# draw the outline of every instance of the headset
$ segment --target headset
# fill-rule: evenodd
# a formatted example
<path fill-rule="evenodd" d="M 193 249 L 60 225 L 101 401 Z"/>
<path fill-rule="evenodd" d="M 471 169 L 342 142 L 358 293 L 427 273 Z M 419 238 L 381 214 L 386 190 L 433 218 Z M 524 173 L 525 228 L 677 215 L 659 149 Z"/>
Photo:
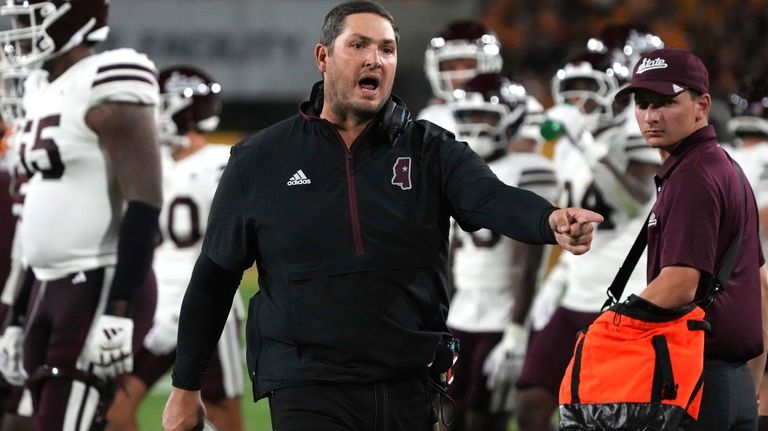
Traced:
<path fill-rule="evenodd" d="M 406 127 L 411 120 L 410 113 L 405 104 L 400 98 L 392 94 L 390 98 L 381 109 L 377 115 L 377 124 L 374 132 L 376 136 L 382 138 L 391 145 L 394 146 L 400 135 L 405 131 Z M 314 84 L 310 96 L 310 103 L 317 116 L 322 112 L 323 104 L 323 95 L 324 81 L 321 80 Z"/>

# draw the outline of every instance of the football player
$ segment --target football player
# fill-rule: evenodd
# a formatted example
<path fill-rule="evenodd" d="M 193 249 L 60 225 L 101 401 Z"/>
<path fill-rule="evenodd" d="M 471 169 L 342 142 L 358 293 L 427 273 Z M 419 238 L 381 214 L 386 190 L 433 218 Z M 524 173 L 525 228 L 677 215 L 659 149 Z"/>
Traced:
<path fill-rule="evenodd" d="M 450 430 L 506 430 L 514 402 L 514 384 L 521 366 L 527 342 L 527 331 L 524 326 L 533 295 L 545 246 L 520 243 L 485 229 L 467 233 L 456 226 L 453 231 L 452 258 L 452 279 L 456 291 L 452 298 L 447 322 L 451 332 L 461 341 L 461 353 L 455 367 L 455 380 L 448 390 L 456 403 L 456 417 Z M 456 100 L 446 104 L 455 118 L 457 139 L 466 141 L 475 152 L 483 158 L 498 177 L 507 184 L 531 190 L 553 202 L 557 195 L 557 184 L 552 162 L 536 152 L 535 146 L 526 146 L 517 138 L 526 115 L 528 98 L 524 87 L 498 73 L 480 73 L 456 91 Z M 507 150 L 513 141 L 513 153 Z"/>
<path fill-rule="evenodd" d="M 22 260 L 21 241 L 16 233 L 19 229 L 24 186 L 28 176 L 19 160 L 18 136 L 23 126 L 22 96 L 24 83 L 29 71 L 21 68 L 21 70 L 7 70 L 0 77 L 0 114 L 6 128 L 2 142 L 3 154 L 0 160 L 0 169 L 7 179 L 3 184 L 3 194 L 8 197 L 8 206 L 3 206 L 3 227 L 6 233 L 3 237 L 3 252 L 7 251 L 7 272 L 3 272 L 4 277 L 0 279 L 2 290 L 0 297 L 0 333 L 5 333 L 4 337 L 0 337 L 0 368 L 3 374 L 0 396 L 3 415 L 3 429 L 23 430 L 31 428 L 31 397 L 29 391 L 22 386 L 27 376 L 18 357 L 21 351 L 22 334 L 19 327 L 6 333 L 4 328 L 17 320 L 17 316 L 23 315 L 33 276 L 27 265 Z M 23 301 L 16 302 L 17 296 L 23 291 Z"/>
<path fill-rule="evenodd" d="M 629 101 L 614 105 L 613 96 L 620 85 L 608 53 L 586 52 L 573 57 L 553 78 L 552 91 L 556 105 L 547 112 L 548 119 L 562 127 L 562 135 L 555 144 L 554 159 L 559 181 L 564 190 L 562 201 L 584 206 L 603 215 L 605 220 L 597 227 L 590 256 L 582 259 L 563 255 L 545 282 L 534 303 L 531 313 L 533 332 L 518 386 L 521 391 L 517 406 L 518 419 L 521 430 L 553 430 L 552 415 L 556 411 L 560 381 L 573 352 L 574 334 L 592 322 L 607 298 L 605 293 L 646 218 L 654 191 L 652 177 L 661 162 L 658 153 L 644 144 L 636 121 L 626 121 L 625 109 L 629 109 Z M 625 295 L 638 292 L 646 286 L 642 262 L 634 272 L 625 291 Z"/>
<path fill-rule="evenodd" d="M 761 232 L 763 236 L 763 248 L 766 250 L 768 234 L 768 83 L 764 75 L 753 75 L 758 78 L 747 77 L 741 89 L 730 96 L 730 101 L 732 117 L 727 123 L 728 131 L 734 135 L 735 148 L 732 152 L 732 156 L 742 168 L 754 191 L 760 213 Z"/>
<path fill-rule="evenodd" d="M 2 67 L 35 69 L 25 81 L 23 126 L 17 134 L 20 162 L 29 175 L 19 232 L 24 258 L 35 274 L 23 327 L 19 319 L 6 329 L 2 339 L 22 337 L 23 341 L 23 366 L 32 395 L 34 429 L 45 430 L 99 429 L 115 378 L 132 370 L 134 350 L 148 331 L 154 309 L 154 281 L 150 269 L 157 234 L 159 209 L 162 202 L 160 159 L 155 120 L 159 95 L 155 65 L 145 56 L 130 49 L 117 49 L 95 54 L 94 45 L 106 39 L 109 29 L 106 22 L 108 0 L 10 0 L 0 7 L 0 14 L 13 20 L 13 29 L 0 32 Z"/>
<path fill-rule="evenodd" d="M 0 122 L 0 226 L 0 282 L 6 279 L 10 273 L 11 245 L 15 223 L 13 219 L 12 210 L 12 202 L 10 193 L 11 183 L 11 177 L 7 161 L 6 154 L 8 147 L 6 135 L 10 135 L 10 127 L 6 128 L 3 122 Z M 4 320 L 7 309 L 0 304 L 0 323 Z"/>
<path fill-rule="evenodd" d="M 8 142 L 11 132 L 11 127 L 6 127 L 3 120 L 0 124 L 0 238 L 0 283 L 4 283 L 11 271 L 11 253 L 15 221 L 12 211 L 13 203 L 10 191 L 12 186 L 12 182 L 11 169 L 7 155 L 7 151 L 9 147 Z M 4 322 L 7 314 L 8 305 L 0 302 L 0 322 Z"/>
<path fill-rule="evenodd" d="M 727 124 L 730 133 L 734 135 L 735 149 L 731 150 L 732 157 L 740 166 L 753 189 L 759 213 L 761 239 L 763 250 L 768 250 L 768 191 L 768 81 L 765 73 L 756 73 L 747 77 L 739 90 L 730 95 L 730 102 L 732 117 Z M 759 430 L 768 430 L 768 402 L 758 404 L 758 412 L 760 416 Z M 764 373 L 759 390 L 760 399 L 768 400 L 768 373 Z"/>
<path fill-rule="evenodd" d="M 502 68 L 501 46 L 495 33 L 479 22 L 462 20 L 450 23 L 434 37 L 430 41 L 425 52 L 424 69 L 434 96 L 429 104 L 418 114 L 418 118 L 428 120 L 453 132 L 453 115 L 444 104 L 455 99 L 453 92 L 479 73 L 489 73 L 500 72 Z"/>
<path fill-rule="evenodd" d="M 663 48 L 664 44 L 660 37 L 652 32 L 647 26 L 637 23 L 617 23 L 605 27 L 597 37 L 589 39 L 587 43 L 587 51 L 608 54 L 609 71 L 622 85 L 629 81 L 634 66 L 644 53 L 657 49 Z"/>
<path fill-rule="evenodd" d="M 221 86 L 204 72 L 191 66 L 173 66 L 161 71 L 159 78 L 162 104 L 158 125 L 163 158 L 164 200 L 160 223 L 163 240 L 156 251 L 153 266 L 157 278 L 158 298 L 153 326 L 145 339 L 135 361 L 135 372 L 124 380 L 125 392 L 118 392 L 108 415 L 110 430 L 124 431 L 139 430 L 135 416 L 140 403 L 150 389 L 174 364 L 180 307 L 194 265 L 201 248 L 208 213 L 219 178 L 228 160 L 230 147 L 221 145 L 208 145 L 204 133 L 215 130 L 219 120 Z M 241 407 L 244 380 L 239 326 L 244 314 L 241 299 L 237 296 L 202 387 L 202 395 L 208 418 L 219 430 L 243 430 Z"/>

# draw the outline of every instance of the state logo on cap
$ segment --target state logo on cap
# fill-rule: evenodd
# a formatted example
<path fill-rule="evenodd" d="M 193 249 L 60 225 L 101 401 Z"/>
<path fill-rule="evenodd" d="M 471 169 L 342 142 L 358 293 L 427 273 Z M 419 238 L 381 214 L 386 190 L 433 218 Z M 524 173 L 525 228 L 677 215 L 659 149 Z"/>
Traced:
<path fill-rule="evenodd" d="M 709 74 L 701 59 L 688 51 L 669 48 L 663 48 L 646 53 L 636 64 L 630 83 L 616 93 L 616 97 L 626 96 L 640 89 L 649 90 L 667 96 L 673 97 L 688 89 L 703 93 L 709 93 Z"/>

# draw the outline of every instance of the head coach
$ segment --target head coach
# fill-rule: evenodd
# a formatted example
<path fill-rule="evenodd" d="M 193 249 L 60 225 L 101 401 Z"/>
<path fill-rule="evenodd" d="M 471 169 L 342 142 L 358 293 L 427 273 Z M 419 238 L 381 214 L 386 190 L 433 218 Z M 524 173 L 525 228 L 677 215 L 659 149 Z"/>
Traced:
<path fill-rule="evenodd" d="M 502 184 L 466 143 L 454 140 L 453 135 L 426 121 L 412 121 L 403 102 L 391 93 L 397 65 L 399 37 L 392 15 L 373 1 L 352 1 L 335 6 L 325 17 L 322 37 L 313 52 L 322 80 L 313 86 L 309 100 L 301 105 L 299 114 L 263 130 L 234 146 L 214 198 L 203 246 L 182 306 L 173 388 L 164 412 L 163 425 L 166 430 L 190 430 L 204 416 L 199 391 L 202 375 L 218 339 L 243 271 L 255 263 L 261 291 L 250 300 L 247 327 L 248 363 L 255 399 L 269 397 L 274 430 L 428 430 L 437 420 L 431 408 L 435 387 L 427 377 L 429 367 L 447 368 L 451 363 L 442 358 L 442 344 L 449 334 L 445 321 L 448 304 L 446 290 L 449 220 L 452 216 L 466 231 L 486 228 L 528 243 L 557 243 L 577 255 L 590 249 L 594 222 L 603 221 L 600 215 L 577 208 L 556 209 L 536 194 Z"/>

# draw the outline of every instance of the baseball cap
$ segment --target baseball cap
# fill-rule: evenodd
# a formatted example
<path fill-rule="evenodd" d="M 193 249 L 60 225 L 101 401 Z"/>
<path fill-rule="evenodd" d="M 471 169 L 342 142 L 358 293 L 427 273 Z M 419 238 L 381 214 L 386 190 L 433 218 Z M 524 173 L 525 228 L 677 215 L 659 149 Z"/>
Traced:
<path fill-rule="evenodd" d="M 622 97 L 634 92 L 638 89 L 646 89 L 667 96 L 675 96 L 688 89 L 703 93 L 709 93 L 709 72 L 699 57 L 685 50 L 666 48 L 662 48 L 645 53 L 639 60 L 634 68 L 632 78 L 629 84 L 616 93 L 616 97 Z"/>

